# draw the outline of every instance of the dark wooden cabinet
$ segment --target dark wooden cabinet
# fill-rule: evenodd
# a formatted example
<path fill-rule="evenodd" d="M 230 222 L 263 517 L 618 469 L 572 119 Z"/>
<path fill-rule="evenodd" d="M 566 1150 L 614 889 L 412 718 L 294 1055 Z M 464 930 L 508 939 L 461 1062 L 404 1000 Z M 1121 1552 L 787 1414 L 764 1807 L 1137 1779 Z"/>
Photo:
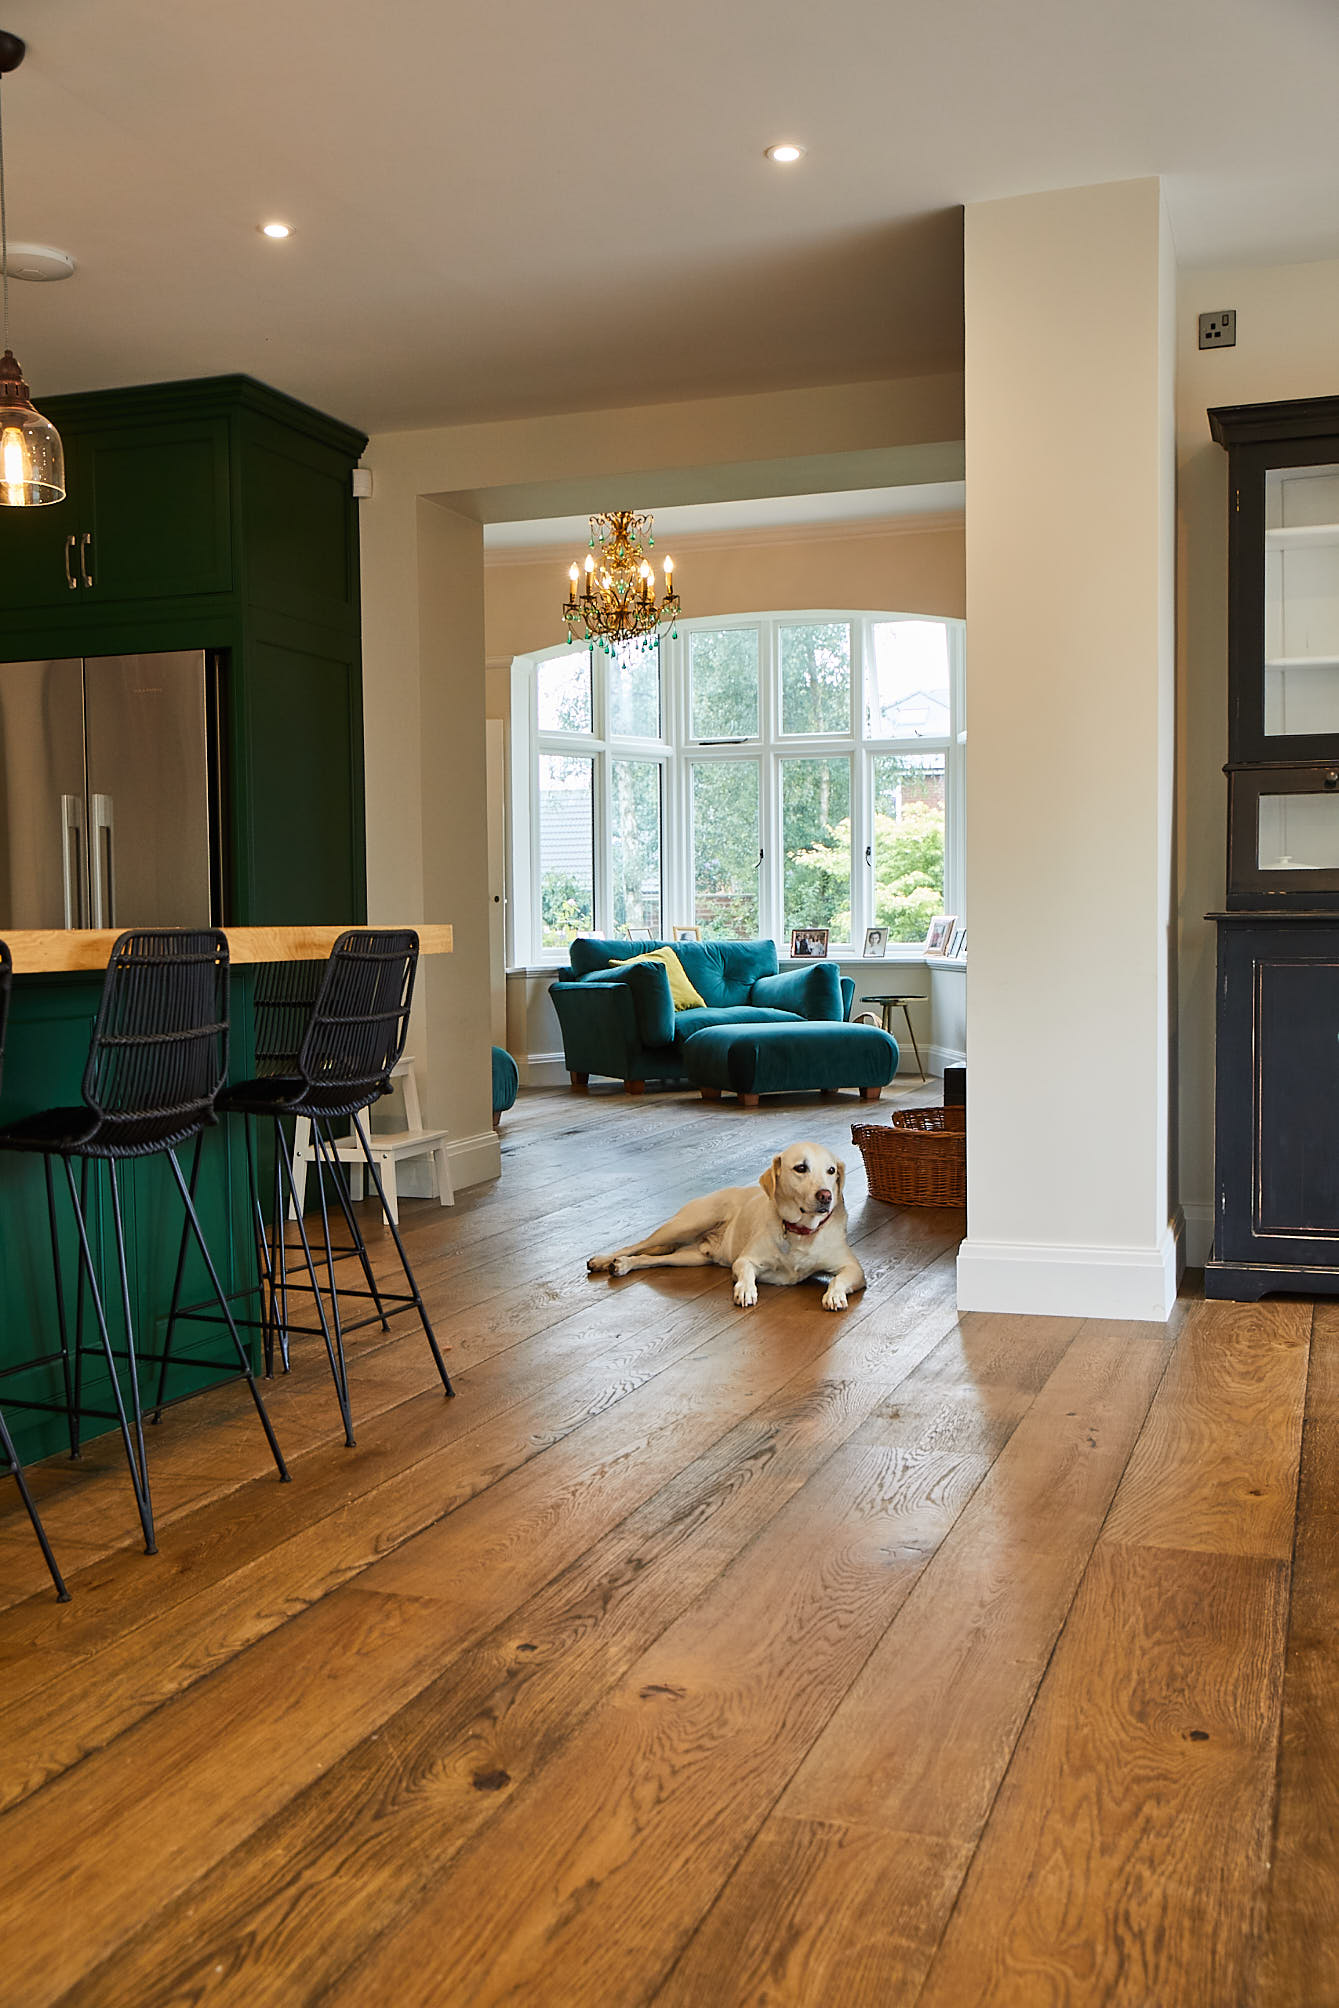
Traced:
<path fill-rule="evenodd" d="M 1339 1295 L 1339 527 L 1339 398 L 1211 411 L 1213 436 L 1229 453 L 1229 707 L 1227 912 L 1213 915 L 1218 928 L 1214 1249 L 1206 1270 L 1206 1294 L 1249 1301 L 1273 1290 Z"/>

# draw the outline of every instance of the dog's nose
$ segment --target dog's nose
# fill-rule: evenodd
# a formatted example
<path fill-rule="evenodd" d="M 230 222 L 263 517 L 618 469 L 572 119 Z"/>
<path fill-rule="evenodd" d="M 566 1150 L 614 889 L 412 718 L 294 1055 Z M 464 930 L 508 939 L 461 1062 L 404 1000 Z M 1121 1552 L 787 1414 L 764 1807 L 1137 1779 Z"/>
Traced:
<path fill-rule="evenodd" d="M 822 1207 L 827 1207 L 831 1204 L 832 1194 L 830 1189 L 820 1189 L 815 1194 L 815 1200 L 818 1205 Z"/>

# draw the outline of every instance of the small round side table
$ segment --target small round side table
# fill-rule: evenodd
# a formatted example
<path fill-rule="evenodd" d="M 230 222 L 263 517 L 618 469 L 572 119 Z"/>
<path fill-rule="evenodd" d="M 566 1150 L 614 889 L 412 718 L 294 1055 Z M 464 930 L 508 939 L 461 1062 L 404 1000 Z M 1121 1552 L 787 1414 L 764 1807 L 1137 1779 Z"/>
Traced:
<path fill-rule="evenodd" d="M 909 1005 L 913 1001 L 925 1001 L 925 993 L 897 993 L 866 996 L 858 1000 L 863 1004 L 875 1004 L 881 1007 L 883 1028 L 891 1037 L 893 1033 L 892 1021 L 895 1010 L 900 1007 L 903 1013 L 917 1062 L 920 1079 L 925 1082 L 926 1076 L 912 1022 Z"/>

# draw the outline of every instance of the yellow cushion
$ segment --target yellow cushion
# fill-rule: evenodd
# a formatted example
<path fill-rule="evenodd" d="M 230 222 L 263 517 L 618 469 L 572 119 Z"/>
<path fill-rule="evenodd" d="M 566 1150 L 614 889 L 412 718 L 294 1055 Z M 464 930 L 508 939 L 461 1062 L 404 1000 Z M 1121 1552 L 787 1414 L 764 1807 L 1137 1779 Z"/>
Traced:
<path fill-rule="evenodd" d="M 627 967 L 633 963 L 656 961 L 662 963 L 667 970 L 673 1006 L 676 1011 L 704 1007 L 705 1001 L 691 984 L 675 951 L 668 946 L 623 960 L 618 966 Z"/>

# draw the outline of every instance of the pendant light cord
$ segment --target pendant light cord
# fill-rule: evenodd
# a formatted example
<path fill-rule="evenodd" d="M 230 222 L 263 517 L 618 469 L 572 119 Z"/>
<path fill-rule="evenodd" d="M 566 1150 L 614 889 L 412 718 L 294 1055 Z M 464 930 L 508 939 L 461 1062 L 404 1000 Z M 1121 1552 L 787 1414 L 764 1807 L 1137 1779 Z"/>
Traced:
<path fill-rule="evenodd" d="M 0 110 L 0 262 L 3 266 L 3 346 L 6 352 L 9 348 L 9 284 L 7 218 L 5 194 L 3 132 L 2 114 Z M 2 106 L 3 91 L 0 86 L 0 106 Z"/>

